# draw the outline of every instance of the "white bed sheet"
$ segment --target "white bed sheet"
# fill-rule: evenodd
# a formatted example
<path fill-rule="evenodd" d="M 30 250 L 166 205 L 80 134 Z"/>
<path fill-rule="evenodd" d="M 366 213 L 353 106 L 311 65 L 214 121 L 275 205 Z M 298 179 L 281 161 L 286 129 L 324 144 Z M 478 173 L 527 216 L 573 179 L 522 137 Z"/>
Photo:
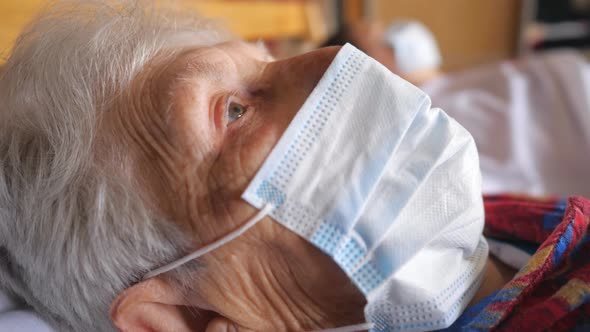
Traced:
<path fill-rule="evenodd" d="M 56 332 L 32 310 L 21 307 L 0 289 L 0 331 L 21 332 Z"/>
<path fill-rule="evenodd" d="M 584 57 L 573 51 L 566 50 L 532 56 L 514 61 L 503 62 L 444 76 L 420 87 L 432 97 L 433 107 L 440 107 L 470 131 L 476 142 L 480 156 L 484 193 L 488 194 L 509 192 L 536 195 L 581 195 L 590 198 L 590 66 Z"/>

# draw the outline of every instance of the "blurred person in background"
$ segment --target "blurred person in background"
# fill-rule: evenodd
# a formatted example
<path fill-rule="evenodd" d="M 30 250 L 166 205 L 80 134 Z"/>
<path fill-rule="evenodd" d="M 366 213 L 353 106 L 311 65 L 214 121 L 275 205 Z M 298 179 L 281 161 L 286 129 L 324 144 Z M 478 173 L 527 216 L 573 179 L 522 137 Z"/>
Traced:
<path fill-rule="evenodd" d="M 398 21 L 386 26 L 378 22 L 361 21 L 357 23 L 343 26 L 339 31 L 322 44 L 322 47 L 341 45 L 350 43 L 372 57 L 393 72 L 416 85 L 420 85 L 440 75 L 441 71 L 442 59 L 436 40 L 430 31 L 422 24 L 416 21 Z"/>

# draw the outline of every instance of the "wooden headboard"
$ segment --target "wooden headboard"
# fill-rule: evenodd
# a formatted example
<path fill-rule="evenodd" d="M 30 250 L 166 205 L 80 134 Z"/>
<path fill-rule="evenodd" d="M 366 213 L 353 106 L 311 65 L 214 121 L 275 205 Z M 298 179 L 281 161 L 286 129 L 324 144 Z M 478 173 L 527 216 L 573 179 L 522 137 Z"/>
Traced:
<path fill-rule="evenodd" d="M 319 12 L 321 8 L 320 0 L 263 1 L 233 0 L 228 1 L 218 0 L 179 0 L 180 5 L 188 10 L 196 10 L 208 17 L 217 18 L 232 30 L 243 38 L 252 40 L 261 39 L 272 39 L 290 37 L 299 37 L 312 40 L 320 40 L 325 37 L 326 29 L 322 24 Z M 8 54 L 16 38 L 24 26 L 41 10 L 48 4 L 51 0 L 0 0 L 0 47 L 0 64 Z"/>

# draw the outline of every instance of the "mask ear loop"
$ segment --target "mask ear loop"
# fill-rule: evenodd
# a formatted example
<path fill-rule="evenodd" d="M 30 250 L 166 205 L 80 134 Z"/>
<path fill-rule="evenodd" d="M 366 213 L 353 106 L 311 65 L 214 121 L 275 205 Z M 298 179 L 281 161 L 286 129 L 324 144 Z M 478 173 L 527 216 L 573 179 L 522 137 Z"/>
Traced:
<path fill-rule="evenodd" d="M 372 329 L 375 325 L 374 323 L 361 323 L 363 324 L 352 325 L 336 328 L 318 330 L 310 331 L 313 332 L 353 332 L 364 331 Z"/>
<path fill-rule="evenodd" d="M 244 233 L 269 214 L 273 207 L 271 204 L 267 203 L 258 213 L 244 224 L 235 230 L 231 232 L 222 238 L 191 253 L 173 262 L 156 269 L 147 273 L 141 280 L 145 280 L 159 275 L 174 269 L 188 262 L 206 254 L 233 240 Z"/>
<path fill-rule="evenodd" d="M 172 270 L 188 262 L 206 254 L 233 240 L 244 233 L 255 225 L 270 213 L 273 207 L 269 202 L 258 213 L 244 224 L 235 230 L 231 232 L 219 240 L 203 247 L 177 260 L 152 271 L 146 274 L 141 280 L 146 280 L 167 272 Z M 353 332 L 369 330 L 374 327 L 374 323 L 361 323 L 363 324 L 352 325 L 336 328 L 327 329 L 312 331 L 313 332 Z"/>

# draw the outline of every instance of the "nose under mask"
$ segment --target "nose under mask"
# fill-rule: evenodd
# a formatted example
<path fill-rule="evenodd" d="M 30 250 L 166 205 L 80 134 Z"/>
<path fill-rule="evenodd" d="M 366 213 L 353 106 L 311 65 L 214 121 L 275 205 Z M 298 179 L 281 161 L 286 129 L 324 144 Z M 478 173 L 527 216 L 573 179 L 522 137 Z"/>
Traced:
<path fill-rule="evenodd" d="M 327 331 L 419 331 L 440 329 L 450 326 L 471 300 L 481 281 L 488 251 L 482 232 L 484 220 L 478 157 L 474 141 L 469 133 L 440 109 L 431 109 L 430 99 L 422 91 L 390 72 L 380 64 L 347 43 L 340 51 L 244 192 L 242 198 L 261 212 L 226 237 L 179 260 L 147 274 L 145 279 L 163 273 L 213 250 L 239 236 L 267 215 L 308 241 L 331 257 L 363 293 L 368 301 L 365 310 L 366 323 Z"/>

